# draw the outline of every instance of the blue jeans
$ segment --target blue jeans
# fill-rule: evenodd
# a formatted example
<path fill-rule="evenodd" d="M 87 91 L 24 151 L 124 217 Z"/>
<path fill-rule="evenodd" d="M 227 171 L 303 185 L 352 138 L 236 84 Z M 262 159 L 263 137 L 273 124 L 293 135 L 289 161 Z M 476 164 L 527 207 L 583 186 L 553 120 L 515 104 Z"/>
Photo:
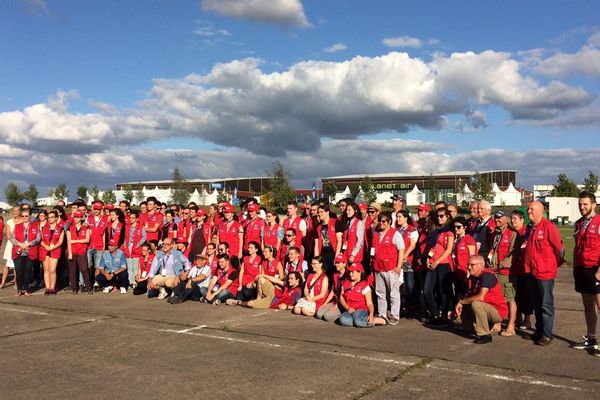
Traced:
<path fill-rule="evenodd" d="M 213 300 L 209 301 L 210 304 L 214 303 L 217 299 L 223 304 L 226 300 L 234 298 L 232 294 L 229 290 L 225 289 L 218 293 L 213 299 Z M 200 289 L 200 293 L 201 297 L 207 298 L 206 297 L 208 293 L 208 288 L 206 287 L 201 287 Z"/>
<path fill-rule="evenodd" d="M 423 290 L 424 294 L 425 304 L 431 315 L 431 317 L 436 318 L 440 316 L 440 312 L 444 318 L 446 313 L 450 308 L 450 302 L 452 298 L 452 278 L 450 272 L 450 264 L 440 264 L 433 270 L 427 270 L 427 273 Z M 439 306 L 437 301 L 436 296 L 439 300 Z"/>
<path fill-rule="evenodd" d="M 339 320 L 340 325 L 350 327 L 354 326 L 362 328 L 371 327 L 368 323 L 368 319 L 369 313 L 365 310 L 360 309 L 353 312 L 354 313 L 345 312 L 340 315 Z"/>
<path fill-rule="evenodd" d="M 543 335 L 551 339 L 553 338 L 554 304 L 553 292 L 554 280 L 539 280 L 532 276 L 531 275 L 530 284 L 531 298 L 533 302 L 533 306 L 536 320 L 536 330 L 534 336 L 539 337 Z"/>
<path fill-rule="evenodd" d="M 98 269 L 99 267 L 103 252 L 102 250 L 89 249 L 87 250 L 88 266 L 88 270 L 91 282 L 94 282 L 95 278 L 95 269 Z M 80 272 L 79 282 L 84 280 Z"/>

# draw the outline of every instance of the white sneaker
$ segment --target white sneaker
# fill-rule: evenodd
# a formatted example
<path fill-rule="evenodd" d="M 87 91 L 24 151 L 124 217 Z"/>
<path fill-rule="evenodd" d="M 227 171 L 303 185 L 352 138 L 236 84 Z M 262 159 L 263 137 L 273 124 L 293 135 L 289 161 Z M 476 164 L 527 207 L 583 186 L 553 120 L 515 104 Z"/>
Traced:
<path fill-rule="evenodd" d="M 127 293 L 127 289 L 124 287 L 120 287 L 120 292 L 121 294 L 125 294 Z"/>
<path fill-rule="evenodd" d="M 158 296 L 157 299 L 161 300 L 165 299 L 168 295 L 168 294 L 164 287 L 162 287 Z"/>
<path fill-rule="evenodd" d="M 113 286 L 108 286 L 103 289 L 103 293 L 110 293 L 113 288 Z"/>

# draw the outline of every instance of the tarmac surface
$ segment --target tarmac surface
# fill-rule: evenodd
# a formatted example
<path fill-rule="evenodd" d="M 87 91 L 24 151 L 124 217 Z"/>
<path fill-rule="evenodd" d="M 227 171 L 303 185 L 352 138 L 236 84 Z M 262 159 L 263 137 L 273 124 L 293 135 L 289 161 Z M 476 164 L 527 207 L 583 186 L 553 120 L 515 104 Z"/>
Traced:
<path fill-rule="evenodd" d="M 523 337 L 527 332 L 508 338 L 496 336 L 490 345 L 474 345 L 469 335 L 448 329 L 430 329 L 415 320 L 402 320 L 398 326 L 377 327 L 370 329 L 347 328 L 282 311 L 249 309 L 187 302 L 173 306 L 165 301 L 127 294 L 73 294 L 61 292 L 56 296 L 43 296 L 40 291 L 27 298 L 15 298 L 13 286 L 0 290 L 0 364 L 3 378 L 0 387 L 0 399 L 82 399 L 156 399 L 163 398 L 274 399 L 440 399 L 473 398 L 515 399 L 520 398 L 568 399 L 600 399 L 600 358 L 568 347 L 572 341 L 579 341 L 586 330 L 580 298 L 573 290 L 571 270 L 561 270 L 555 286 L 556 321 L 554 342 L 546 347 L 539 347 Z"/>

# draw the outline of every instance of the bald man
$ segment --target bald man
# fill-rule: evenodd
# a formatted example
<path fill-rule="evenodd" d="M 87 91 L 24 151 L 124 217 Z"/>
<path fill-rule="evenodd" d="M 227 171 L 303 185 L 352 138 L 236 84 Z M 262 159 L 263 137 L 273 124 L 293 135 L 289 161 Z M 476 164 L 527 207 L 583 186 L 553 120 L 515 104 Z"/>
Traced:
<path fill-rule="evenodd" d="M 542 203 L 535 201 L 530 203 L 527 210 L 531 223 L 531 230 L 524 247 L 525 271 L 532 274 L 530 290 L 532 297 L 536 319 L 536 329 L 532 338 L 536 345 L 545 346 L 550 344 L 553 338 L 554 308 L 553 287 L 558 268 L 563 263 L 563 245 L 558 228 L 544 216 L 544 207 Z"/>

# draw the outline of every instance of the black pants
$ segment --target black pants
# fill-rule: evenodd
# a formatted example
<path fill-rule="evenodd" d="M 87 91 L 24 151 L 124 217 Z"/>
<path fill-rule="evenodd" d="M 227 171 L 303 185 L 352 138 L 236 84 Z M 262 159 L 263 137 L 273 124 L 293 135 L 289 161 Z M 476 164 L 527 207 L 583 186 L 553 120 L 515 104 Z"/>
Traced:
<path fill-rule="evenodd" d="M 126 270 L 116 275 L 113 275 L 113 278 L 109 280 L 101 273 L 96 277 L 98 284 L 102 287 L 110 286 L 114 286 L 120 288 L 122 287 L 127 288 L 129 285 L 128 274 Z"/>
<path fill-rule="evenodd" d="M 237 294 L 235 297 L 236 300 L 246 301 L 253 300 L 257 298 L 257 290 L 254 288 L 248 288 L 244 286 Z"/>
<path fill-rule="evenodd" d="M 85 287 L 89 289 L 91 288 L 91 284 L 88 273 L 88 260 L 86 254 L 77 255 L 79 254 L 73 254 L 73 259 L 68 261 L 69 279 L 70 285 L 73 290 L 78 290 L 79 286 L 79 278 L 78 273 L 80 272 L 83 278 Z"/>
<path fill-rule="evenodd" d="M 137 282 L 137 284 L 133 291 L 133 294 L 136 295 L 141 295 L 147 293 L 148 289 L 147 288 L 148 279 L 151 279 L 149 278 L 145 280 L 144 280 Z"/>
<path fill-rule="evenodd" d="M 182 281 L 173 289 L 176 296 L 184 300 L 192 300 L 199 301 L 201 296 L 200 289 L 197 284 L 192 284 L 190 288 L 186 288 L 186 281 Z"/>
<path fill-rule="evenodd" d="M 14 259 L 15 271 L 17 290 L 20 291 L 24 291 L 28 290 L 31 280 L 34 267 L 38 260 L 32 260 L 27 256 L 19 256 Z"/>

